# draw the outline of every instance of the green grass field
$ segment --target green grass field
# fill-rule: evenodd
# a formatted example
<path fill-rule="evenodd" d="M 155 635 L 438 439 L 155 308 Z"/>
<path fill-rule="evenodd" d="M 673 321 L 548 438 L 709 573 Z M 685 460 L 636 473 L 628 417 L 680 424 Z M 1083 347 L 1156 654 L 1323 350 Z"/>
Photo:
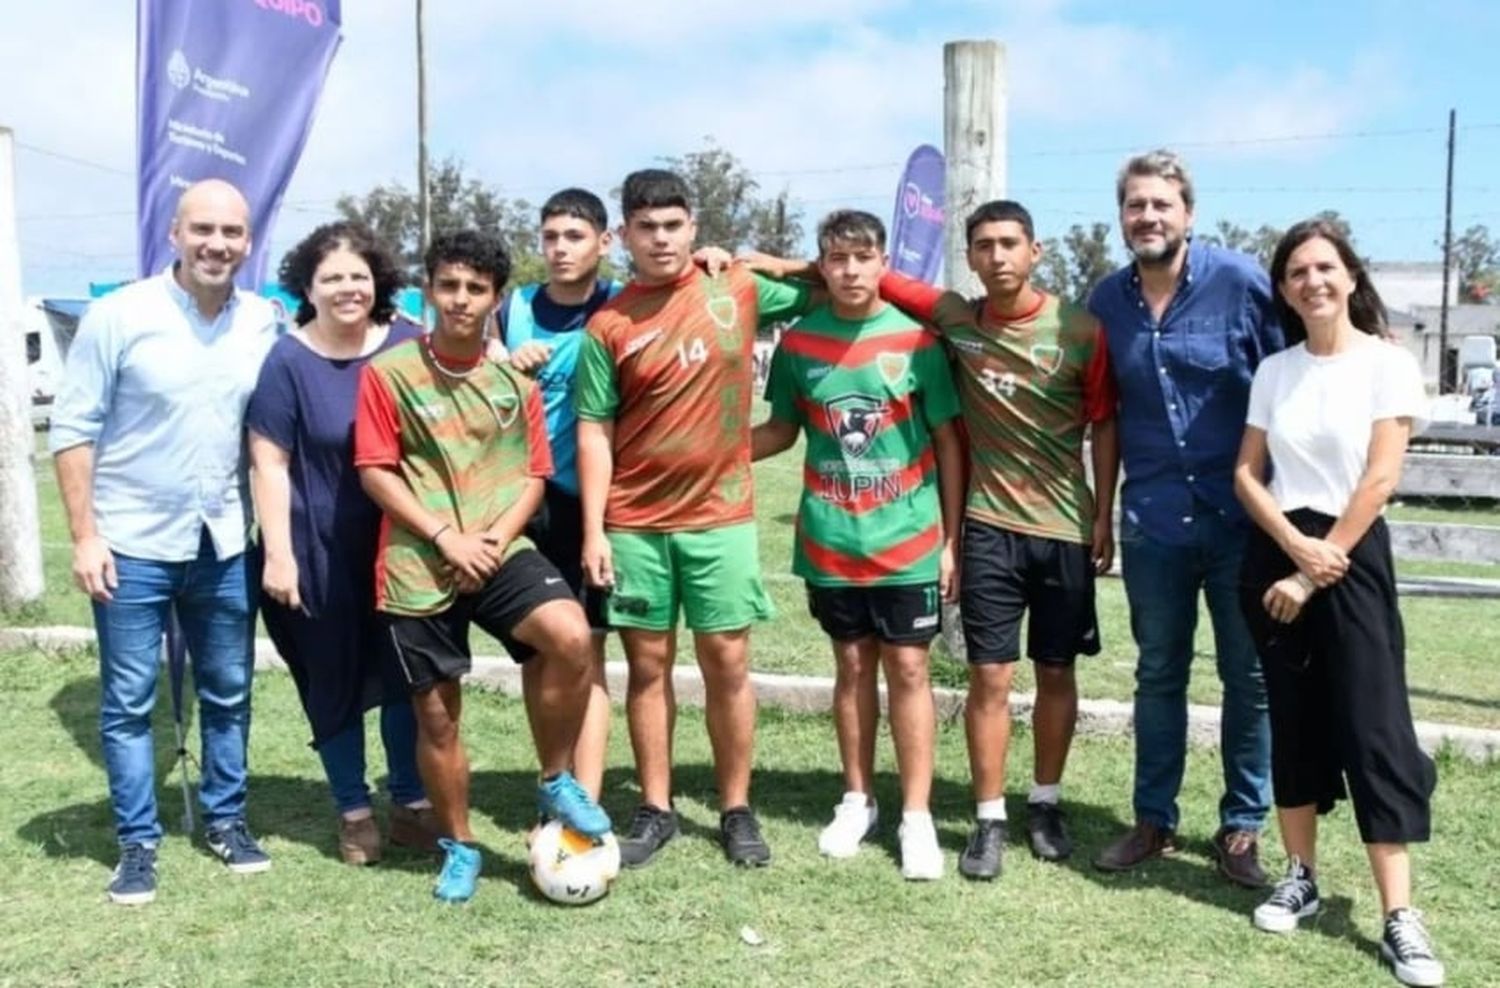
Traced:
<path fill-rule="evenodd" d="M 115 855 L 97 738 L 97 680 L 90 652 L 59 655 L 28 652 L 0 655 L 7 714 L 0 728 L 0 904 L 0 985 L 50 986 L 775 985 L 881 984 L 1134 986 L 1152 984 L 1225 988 L 1310 984 L 1381 988 L 1394 983 L 1377 966 L 1378 906 L 1348 810 L 1327 821 L 1321 865 L 1326 913 L 1292 937 L 1256 933 L 1248 917 L 1259 896 L 1222 883 L 1211 869 L 1205 843 L 1215 824 L 1217 760 L 1211 753 L 1192 753 L 1183 795 L 1185 852 L 1126 875 L 1097 874 L 1085 862 L 1129 816 L 1130 743 L 1082 739 L 1074 749 L 1065 799 L 1081 852 L 1065 866 L 1042 866 L 1012 839 L 1002 880 L 986 886 L 964 882 L 952 872 L 970 810 L 961 724 L 942 725 L 934 803 L 950 874 L 929 886 L 902 883 L 895 859 L 894 819 L 885 819 L 876 842 L 851 862 L 826 862 L 815 852 L 816 835 L 841 789 L 829 719 L 762 711 L 755 793 L 776 861 L 760 873 L 732 870 L 711 839 L 716 817 L 702 716 L 685 710 L 678 728 L 678 793 L 686 831 L 650 869 L 624 874 L 613 894 L 595 906 L 570 911 L 541 901 L 528 889 L 523 850 L 534 772 L 523 714 L 517 702 L 471 690 L 464 724 L 474 761 L 475 828 L 485 849 L 485 872 L 477 898 L 466 907 L 442 907 L 429 898 L 436 863 L 421 856 L 393 855 L 378 867 L 356 870 L 338 863 L 333 838 L 333 813 L 288 676 L 264 674 L 255 683 L 250 820 L 276 863 L 264 876 L 235 877 L 179 832 L 180 805 L 165 702 L 157 708 L 159 806 L 169 834 L 161 852 L 157 903 L 134 911 L 108 905 L 102 895 Z M 1500 907 L 1491 860 L 1500 843 L 1499 768 L 1443 758 L 1433 843 L 1416 851 L 1416 891 L 1455 985 L 1494 985 L 1500 974 Z M 616 718 L 605 803 L 621 815 L 636 801 L 623 729 Z M 1020 817 L 1030 744 L 1022 730 L 1011 763 L 1010 814 Z M 881 739 L 876 792 L 889 812 L 898 805 L 889 742 Z M 741 938 L 747 926 L 765 942 L 752 947 Z"/>

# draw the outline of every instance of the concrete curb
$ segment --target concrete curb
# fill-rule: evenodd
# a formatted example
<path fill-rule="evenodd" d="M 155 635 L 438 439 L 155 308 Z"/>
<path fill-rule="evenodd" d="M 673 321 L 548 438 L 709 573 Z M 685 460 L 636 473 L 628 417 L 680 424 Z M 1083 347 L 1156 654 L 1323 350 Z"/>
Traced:
<path fill-rule="evenodd" d="M 833 678 L 751 673 L 757 696 L 761 704 L 797 713 L 826 713 L 831 709 Z M 1430 754 L 1446 746 L 1471 761 L 1500 760 L 1500 730 L 1416 721 L 1416 729 L 1420 746 Z M 35 648 L 45 651 L 71 651 L 95 646 L 94 630 L 74 626 L 0 628 L 0 649 Z M 1129 736 L 1133 730 L 1131 703 L 1111 700 L 1080 699 L 1077 730 L 1082 734 L 1098 736 Z M 520 668 L 503 656 L 475 656 L 469 681 L 507 696 L 521 695 Z M 1188 742 L 1210 748 L 1217 744 L 1220 730 L 1220 709 L 1204 705 L 1189 705 Z M 704 704 L 703 682 L 696 667 L 679 663 L 673 671 L 677 702 L 698 708 Z M 939 718 L 956 719 L 963 713 L 964 691 L 938 687 L 934 691 Z M 269 639 L 256 640 L 256 669 L 285 669 Z M 627 671 L 623 662 L 609 662 L 605 671 L 611 695 L 617 698 L 624 695 Z M 1030 718 L 1034 694 L 1016 694 L 1011 699 L 1012 714 L 1019 719 Z M 882 686 L 881 699 L 883 708 L 886 696 Z"/>

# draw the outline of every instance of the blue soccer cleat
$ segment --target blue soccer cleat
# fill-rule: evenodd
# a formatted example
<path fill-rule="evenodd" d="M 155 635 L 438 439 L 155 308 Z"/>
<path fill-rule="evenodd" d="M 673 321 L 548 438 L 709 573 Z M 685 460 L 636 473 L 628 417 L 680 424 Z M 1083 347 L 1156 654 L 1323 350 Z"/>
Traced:
<path fill-rule="evenodd" d="M 466 902 L 474 895 L 481 866 L 481 856 L 478 850 L 458 841 L 445 838 L 439 840 L 438 844 L 445 853 L 444 863 L 433 892 L 435 898 L 445 902 L 454 903 Z"/>
<path fill-rule="evenodd" d="M 612 830 L 612 824 L 607 814 L 569 772 L 565 771 L 550 779 L 538 784 L 538 812 L 545 820 L 558 819 L 568 828 L 589 837 L 598 838 Z"/>

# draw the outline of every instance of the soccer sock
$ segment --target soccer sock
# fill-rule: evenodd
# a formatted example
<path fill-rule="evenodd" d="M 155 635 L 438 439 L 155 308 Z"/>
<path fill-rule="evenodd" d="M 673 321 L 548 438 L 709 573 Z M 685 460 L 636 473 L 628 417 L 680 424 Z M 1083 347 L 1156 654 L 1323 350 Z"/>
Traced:
<path fill-rule="evenodd" d="M 988 820 L 1005 821 L 1007 817 L 1004 799 L 1002 797 L 996 799 L 979 801 L 976 805 L 976 818 L 980 820 Z"/>
<path fill-rule="evenodd" d="M 1034 804 L 1045 804 L 1056 805 L 1060 799 L 1060 783 L 1052 784 L 1033 784 L 1027 802 Z"/>
<path fill-rule="evenodd" d="M 904 810 L 902 814 L 902 819 L 903 825 L 914 824 L 930 824 L 932 820 L 931 812 L 923 810 Z"/>

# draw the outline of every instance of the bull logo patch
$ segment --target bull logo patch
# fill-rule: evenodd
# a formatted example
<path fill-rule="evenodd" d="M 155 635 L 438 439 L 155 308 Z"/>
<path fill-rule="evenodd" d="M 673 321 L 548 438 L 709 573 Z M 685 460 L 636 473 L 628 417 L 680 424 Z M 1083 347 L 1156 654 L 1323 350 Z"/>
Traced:
<path fill-rule="evenodd" d="M 824 408 L 831 428 L 846 455 L 853 458 L 862 458 L 868 451 L 888 418 L 889 408 L 885 401 L 861 394 L 847 394 L 825 401 Z"/>
<path fill-rule="evenodd" d="M 1048 377 L 1054 375 L 1060 368 L 1063 362 L 1064 352 L 1062 348 L 1056 345 L 1044 344 L 1033 344 L 1030 349 L 1030 358 L 1034 367 Z"/>

